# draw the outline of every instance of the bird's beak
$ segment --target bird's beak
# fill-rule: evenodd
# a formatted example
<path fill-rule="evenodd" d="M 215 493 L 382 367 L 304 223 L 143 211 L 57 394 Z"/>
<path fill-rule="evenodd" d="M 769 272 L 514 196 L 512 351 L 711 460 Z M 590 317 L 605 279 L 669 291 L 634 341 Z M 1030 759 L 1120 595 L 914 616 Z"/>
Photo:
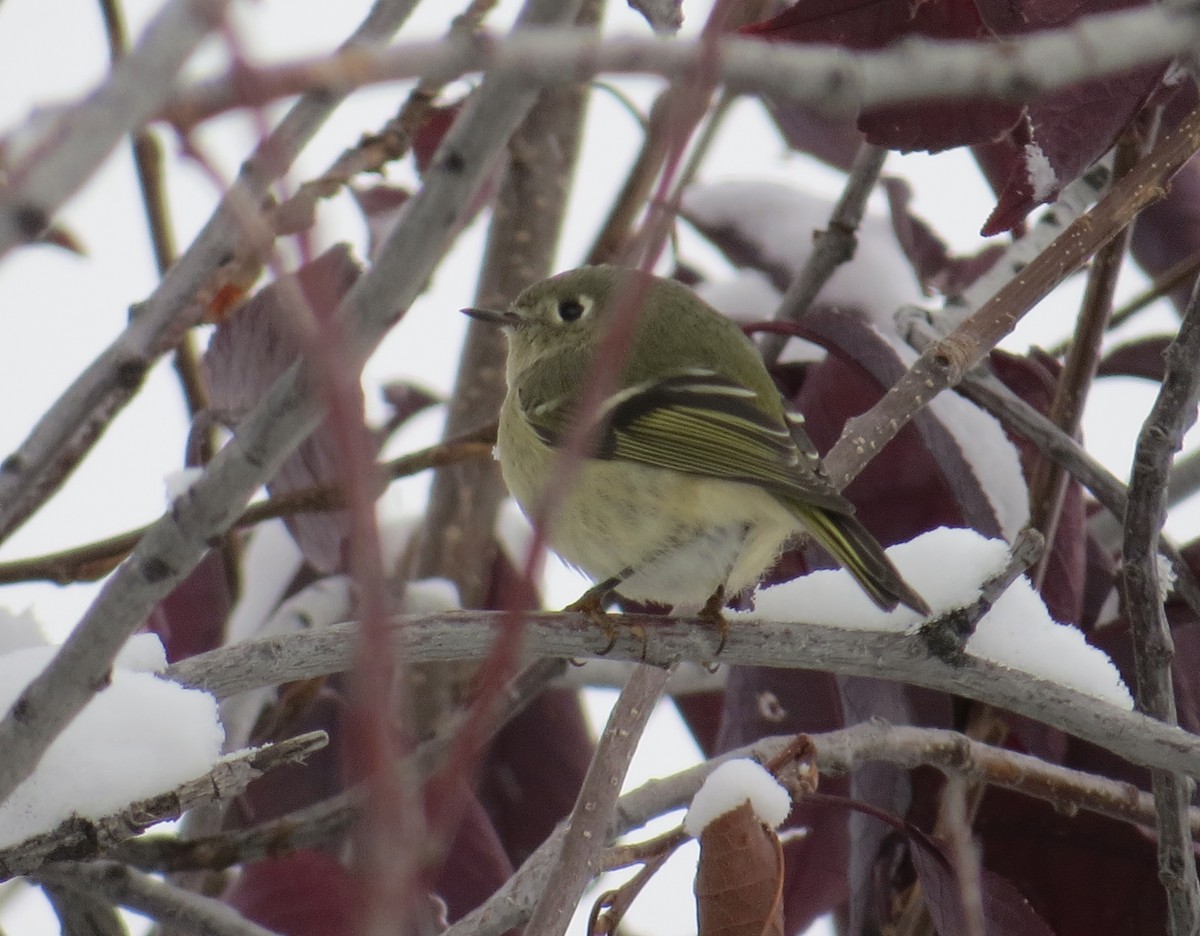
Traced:
<path fill-rule="evenodd" d="M 520 324 L 521 320 L 519 316 L 510 311 L 497 312 L 493 310 L 469 307 L 461 309 L 462 313 L 485 323 L 506 328 L 511 328 Z"/>

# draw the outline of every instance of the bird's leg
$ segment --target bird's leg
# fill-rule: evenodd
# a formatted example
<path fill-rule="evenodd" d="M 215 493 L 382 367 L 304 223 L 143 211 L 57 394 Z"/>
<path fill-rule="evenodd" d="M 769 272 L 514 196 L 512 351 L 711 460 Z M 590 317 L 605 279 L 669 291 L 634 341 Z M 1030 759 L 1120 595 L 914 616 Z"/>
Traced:
<path fill-rule="evenodd" d="M 715 655 L 720 655 L 725 645 L 729 630 L 729 623 L 722 613 L 726 603 L 726 592 L 724 584 L 718 586 L 716 590 L 708 599 L 697 616 L 703 620 L 712 624 L 717 628 L 720 638 Z"/>
<path fill-rule="evenodd" d="M 625 576 L 613 576 L 591 587 L 581 597 L 564 608 L 564 612 L 584 613 L 598 626 L 604 630 L 608 643 L 599 655 L 607 655 L 613 648 L 620 630 L 604 609 L 610 601 L 616 588 Z"/>

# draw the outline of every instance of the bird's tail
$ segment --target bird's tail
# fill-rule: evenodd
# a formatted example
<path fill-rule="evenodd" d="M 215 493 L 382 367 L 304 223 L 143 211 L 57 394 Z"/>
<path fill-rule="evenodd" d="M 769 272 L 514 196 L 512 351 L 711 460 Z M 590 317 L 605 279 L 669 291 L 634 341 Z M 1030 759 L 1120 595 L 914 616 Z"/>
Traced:
<path fill-rule="evenodd" d="M 871 533 L 851 514 L 837 513 L 809 505 L 792 503 L 788 505 L 807 530 L 855 579 L 872 600 L 884 610 L 892 610 L 900 603 L 925 616 L 932 612 L 926 602 L 902 577 Z"/>

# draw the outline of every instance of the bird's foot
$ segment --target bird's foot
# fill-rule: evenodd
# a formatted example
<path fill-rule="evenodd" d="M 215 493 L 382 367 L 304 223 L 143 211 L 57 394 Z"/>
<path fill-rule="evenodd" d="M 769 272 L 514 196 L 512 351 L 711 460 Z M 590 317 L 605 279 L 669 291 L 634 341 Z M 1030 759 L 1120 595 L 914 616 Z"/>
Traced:
<path fill-rule="evenodd" d="M 723 584 L 712 594 L 698 614 L 699 618 L 715 626 L 719 635 L 719 642 L 715 655 L 719 656 L 724 648 L 727 638 L 730 625 L 723 612 L 726 602 L 726 592 Z"/>
<path fill-rule="evenodd" d="M 603 656 L 612 651 L 620 632 L 620 626 L 605 609 L 612 599 L 615 587 L 619 580 L 609 579 L 594 586 L 584 593 L 581 597 L 564 608 L 564 612 L 582 613 L 588 616 L 593 623 L 602 629 L 607 639 L 607 643 L 599 655 Z M 645 660 L 647 652 L 647 639 L 644 629 L 639 625 L 630 625 L 630 631 L 640 638 L 642 643 L 642 659 Z"/>

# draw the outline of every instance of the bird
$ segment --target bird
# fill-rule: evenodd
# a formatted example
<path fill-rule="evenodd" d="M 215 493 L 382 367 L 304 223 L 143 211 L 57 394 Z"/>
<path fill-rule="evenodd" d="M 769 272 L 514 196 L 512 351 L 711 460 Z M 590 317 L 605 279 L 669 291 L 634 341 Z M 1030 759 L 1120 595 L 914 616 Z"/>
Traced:
<path fill-rule="evenodd" d="M 876 605 L 890 611 L 902 604 L 927 617 L 931 611 L 922 597 L 906 582 L 827 475 L 798 415 L 790 414 L 756 348 L 737 325 L 679 282 L 619 266 L 597 265 L 567 271 L 527 287 L 504 312 L 470 307 L 462 312 L 503 329 L 507 337 L 506 392 L 500 411 L 496 451 L 505 483 L 525 514 L 534 517 L 556 472 L 556 460 L 570 438 L 601 343 L 624 297 L 639 295 L 643 304 L 612 391 L 598 408 L 579 470 L 549 518 L 548 542 L 560 556 L 598 583 L 565 610 L 587 612 L 603 623 L 604 609 L 617 597 L 698 613 L 719 625 L 722 648 L 729 628 L 721 612 L 727 600 L 757 585 L 793 537 L 806 532 L 846 569 Z"/>

